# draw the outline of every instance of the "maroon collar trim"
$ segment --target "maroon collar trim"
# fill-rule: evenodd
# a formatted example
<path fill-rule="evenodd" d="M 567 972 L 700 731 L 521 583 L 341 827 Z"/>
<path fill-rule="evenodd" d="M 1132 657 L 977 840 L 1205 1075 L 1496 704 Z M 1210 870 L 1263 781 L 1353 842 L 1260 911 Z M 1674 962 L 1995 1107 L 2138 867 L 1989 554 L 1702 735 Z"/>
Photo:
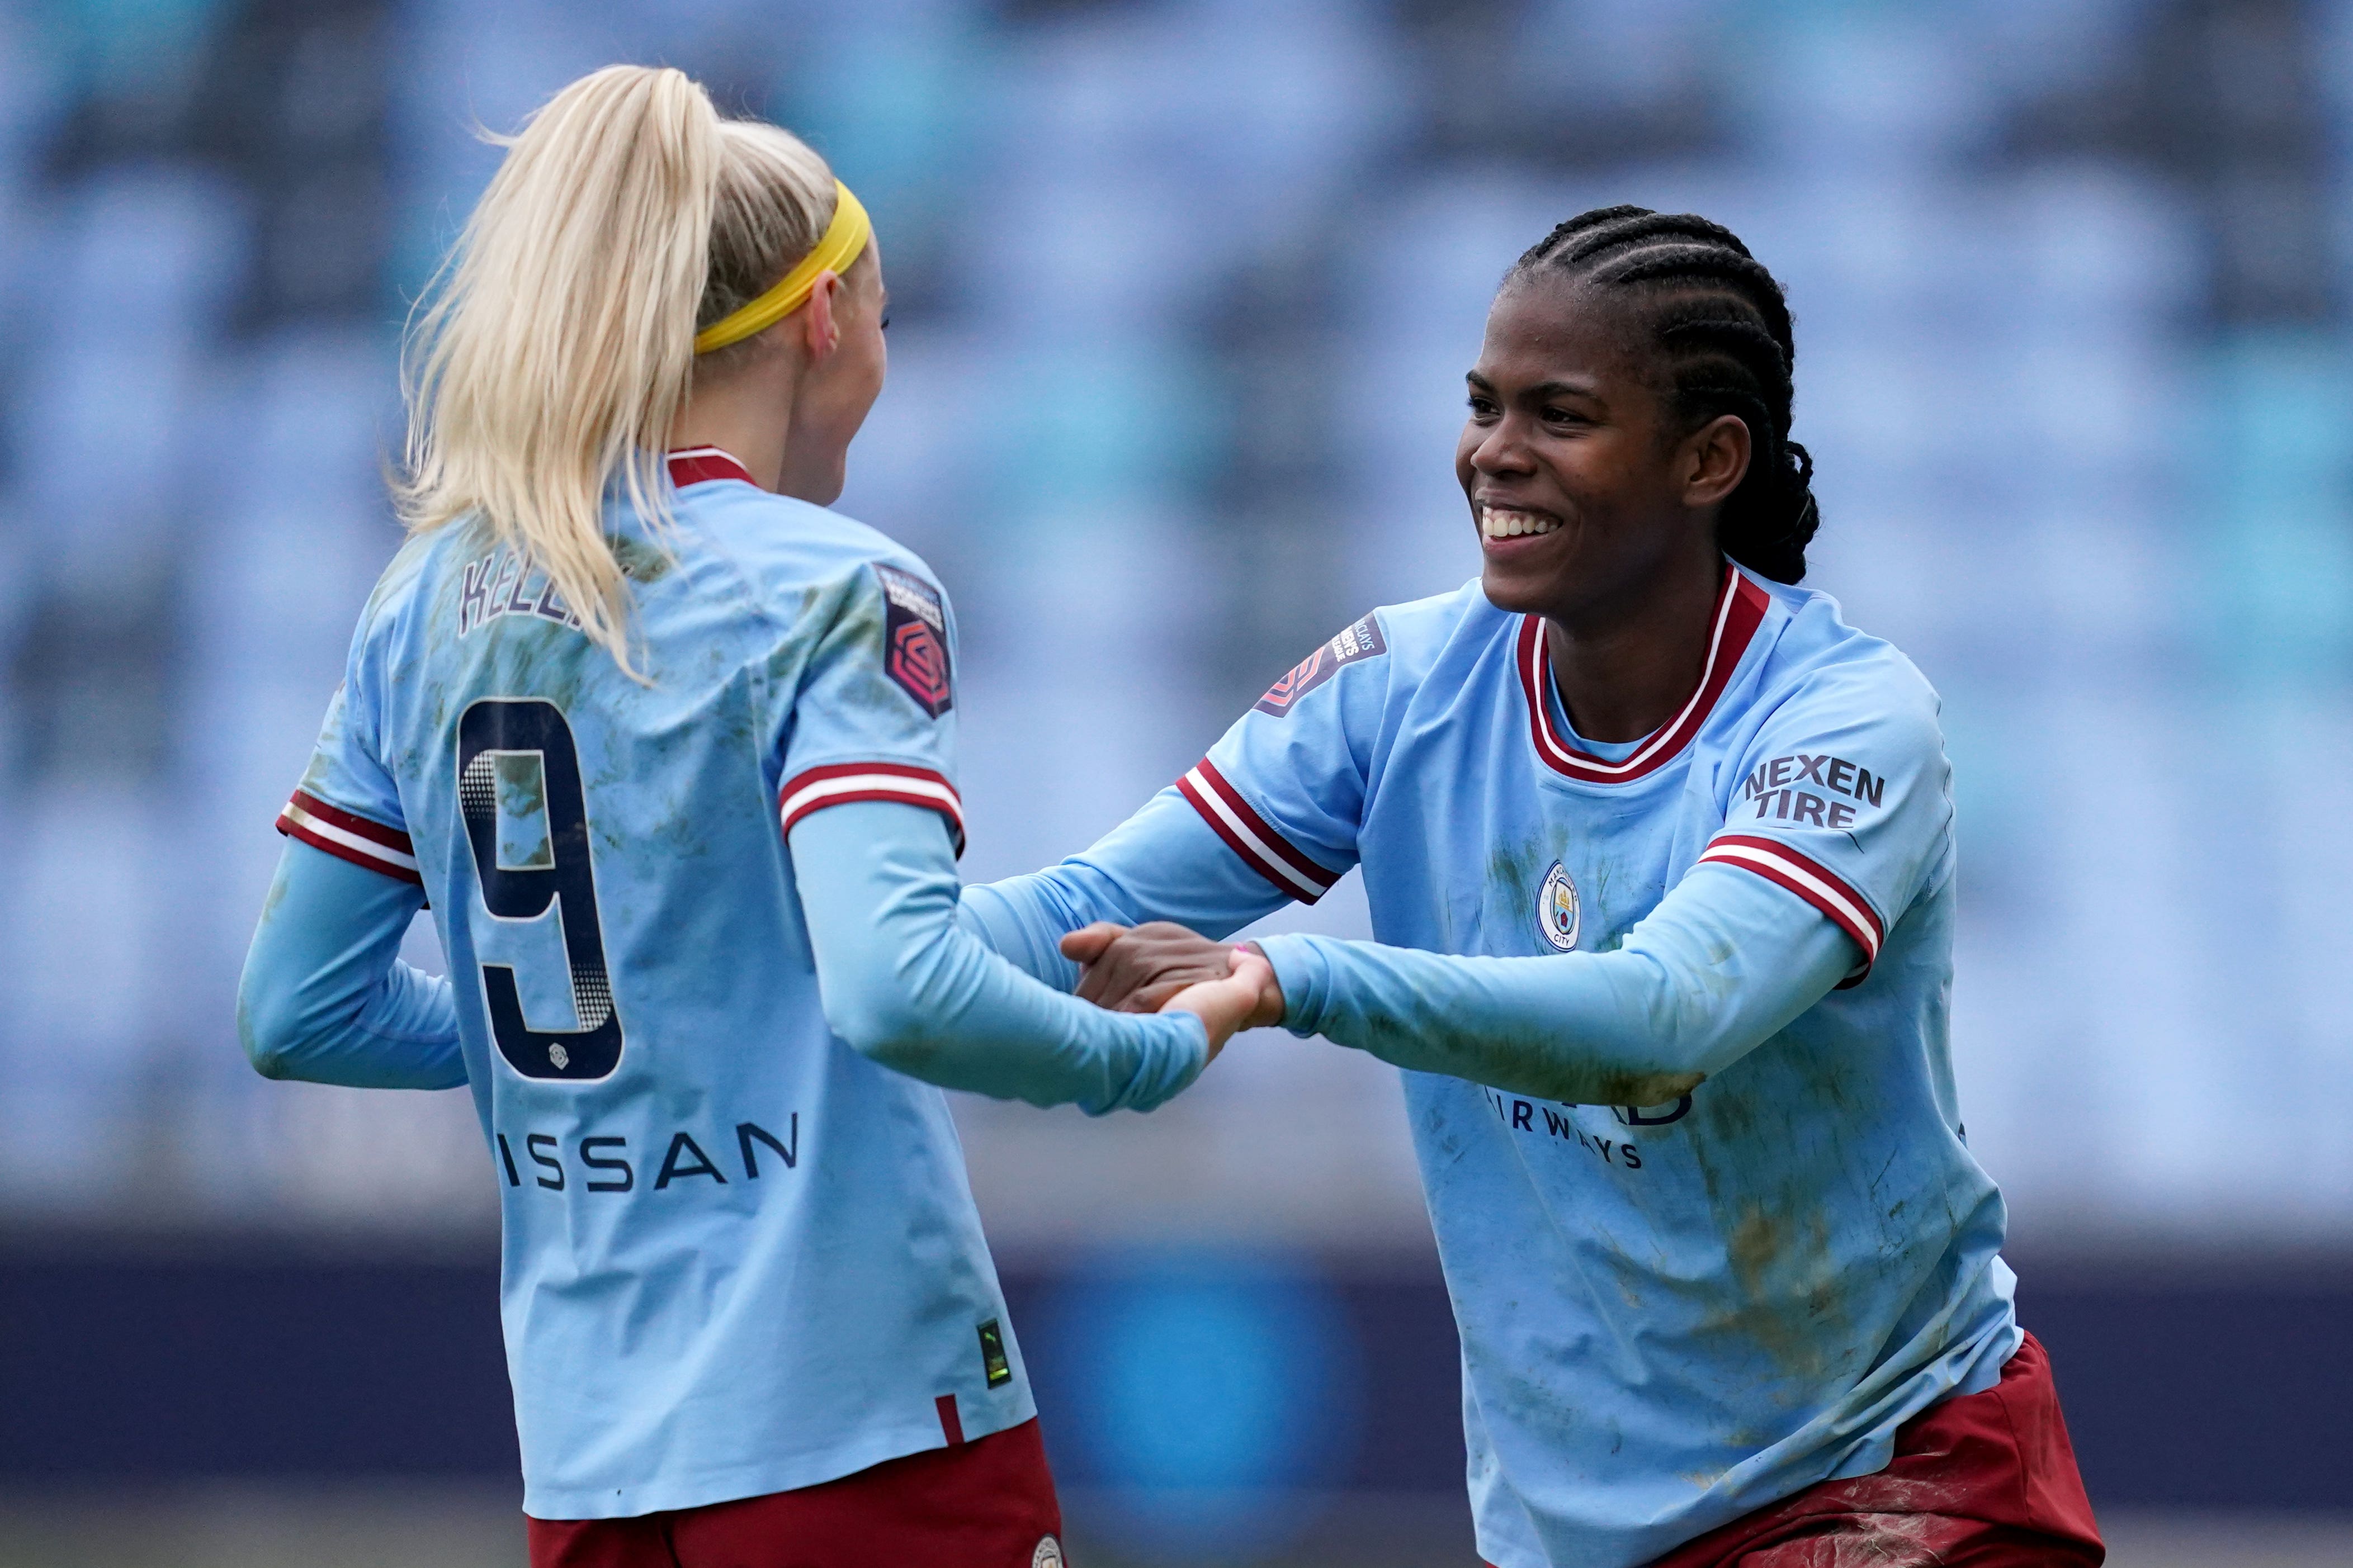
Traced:
<path fill-rule="evenodd" d="M 1557 773 L 1580 782 L 1607 784 L 1624 784 L 1644 777 L 1680 755 L 1695 738 L 1725 690 L 1771 603 L 1768 594 L 1729 563 L 1715 611 L 1709 650 L 1701 682 L 1683 710 L 1626 758 L 1613 763 L 1574 748 L 1554 719 L 1548 699 L 1550 675 L 1541 616 L 1524 615 L 1516 646 L 1516 666 L 1529 710 L 1532 741 L 1538 756 Z"/>
<path fill-rule="evenodd" d="M 669 452 L 666 458 L 669 476 L 674 487 L 682 489 L 694 484 L 721 479 L 734 479 L 749 484 L 755 483 L 747 468 L 731 454 L 715 446 Z"/>

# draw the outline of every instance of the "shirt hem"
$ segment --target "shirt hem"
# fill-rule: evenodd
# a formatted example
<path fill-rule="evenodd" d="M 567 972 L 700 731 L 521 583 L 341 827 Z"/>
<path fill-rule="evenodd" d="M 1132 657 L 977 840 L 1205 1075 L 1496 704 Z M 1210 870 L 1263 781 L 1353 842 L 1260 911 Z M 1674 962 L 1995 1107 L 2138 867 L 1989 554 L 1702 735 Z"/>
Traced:
<path fill-rule="evenodd" d="M 1805 1476 L 1768 1496 L 1758 1495 L 1770 1488 L 1745 1485 L 1723 1495 L 1711 1492 L 1695 1499 L 1672 1521 L 1569 1521 L 1582 1534 L 1611 1533 L 1630 1555 L 1620 1557 L 1595 1552 L 1595 1542 L 1585 1542 L 1588 1555 L 1575 1560 L 1602 1568 L 1637 1568 L 1729 1521 L 1778 1504 L 1813 1486 L 1864 1478 L 1883 1472 L 1891 1462 L 1896 1429 L 1943 1402 L 1999 1385 L 2002 1370 L 2024 1344 L 2025 1333 L 2012 1311 L 2006 1310 L 2002 1325 L 1984 1341 L 1968 1371 L 1916 1406 L 1883 1417 L 1868 1434 L 1852 1441 L 1855 1451 L 1847 1462 L 1816 1474 L 1811 1466 L 1795 1466 L 1782 1477 Z M 1522 1537 L 1499 1550 L 1482 1541 L 1480 1556 L 1488 1568 L 1544 1568 L 1554 1561 L 1541 1544 L 1528 1545 Z M 1525 1496 L 1501 1478 L 1484 1501 L 1485 1509 L 1499 1508 L 1498 1492 L 1531 1521 L 1537 1515 Z M 1661 1529 L 1679 1530 L 1683 1533 L 1669 1545 L 1634 1544 L 1637 1538 Z M 1481 1499 L 1473 1495 L 1474 1534 L 1486 1531 Z M 1933 1363 L 1914 1373 L 1915 1378 L 1928 1373 Z"/>
<path fill-rule="evenodd" d="M 526 1484 L 522 1510 L 529 1518 L 555 1521 L 634 1518 L 808 1488 L 847 1477 L 891 1460 L 949 1447 L 936 1419 L 876 1433 L 817 1455 L 675 1476 L 635 1489 L 635 1496 L 616 1497 L 623 1489 L 556 1488 Z M 1016 1427 L 1037 1416 L 1033 1400 L 1026 1396 L 1001 1420 L 991 1422 L 986 1412 L 976 1412 L 962 1424 L 966 1443 Z"/>

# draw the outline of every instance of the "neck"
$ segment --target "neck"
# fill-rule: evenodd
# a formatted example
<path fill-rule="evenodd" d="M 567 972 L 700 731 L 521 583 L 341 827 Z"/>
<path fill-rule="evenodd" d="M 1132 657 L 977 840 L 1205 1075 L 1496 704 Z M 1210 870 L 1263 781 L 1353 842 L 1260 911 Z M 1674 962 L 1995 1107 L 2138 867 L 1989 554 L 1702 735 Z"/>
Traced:
<path fill-rule="evenodd" d="M 672 451 L 707 446 L 723 448 L 743 464 L 757 485 L 773 493 L 782 493 L 792 419 L 795 386 L 784 355 L 772 355 L 706 387 L 698 385 L 673 422 L 668 442 Z"/>
<path fill-rule="evenodd" d="M 1705 553 L 1659 575 L 1638 598 L 1546 616 L 1549 664 L 1572 727 L 1588 740 L 1609 743 L 1637 741 L 1669 721 L 1689 700 L 1704 675 L 1714 617 L 1725 564 L 1711 543 Z"/>

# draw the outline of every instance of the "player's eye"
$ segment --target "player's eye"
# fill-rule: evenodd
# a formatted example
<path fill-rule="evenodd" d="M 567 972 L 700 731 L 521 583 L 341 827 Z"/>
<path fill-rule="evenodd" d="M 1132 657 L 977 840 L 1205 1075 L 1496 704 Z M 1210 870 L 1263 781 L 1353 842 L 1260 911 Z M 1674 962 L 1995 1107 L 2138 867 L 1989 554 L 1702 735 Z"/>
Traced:
<path fill-rule="evenodd" d="M 881 319 L 880 330 L 887 331 L 891 323 L 891 315 L 886 311 Z"/>

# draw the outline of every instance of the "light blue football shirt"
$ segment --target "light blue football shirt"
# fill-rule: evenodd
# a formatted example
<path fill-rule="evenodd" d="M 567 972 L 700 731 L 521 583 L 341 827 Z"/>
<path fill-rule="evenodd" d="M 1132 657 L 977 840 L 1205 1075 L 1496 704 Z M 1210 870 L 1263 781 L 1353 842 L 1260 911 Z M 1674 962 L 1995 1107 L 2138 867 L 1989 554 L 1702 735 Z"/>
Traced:
<path fill-rule="evenodd" d="M 404 548 L 371 598 L 314 758 L 280 825 L 305 842 L 426 889 L 451 970 L 465 1065 L 503 1197 L 502 1309 L 530 1513 L 548 1520 L 626 1516 L 802 1487 L 1029 1420 L 1035 1409 L 941 1090 L 871 1062 L 828 1030 L 783 827 L 829 803 L 889 799 L 937 811 L 961 843 L 961 810 L 953 780 L 953 626 L 945 599 L 922 562 L 861 523 L 757 489 L 731 458 L 710 452 L 671 458 L 675 521 L 666 551 L 617 503 L 607 519 L 630 576 L 642 684 L 576 629 L 542 575 L 459 524 Z"/>
<path fill-rule="evenodd" d="M 1946 1395 L 1989 1387 L 2018 1344 L 2000 1193 L 1967 1149 L 1946 1042 L 1955 892 L 1948 775 L 1932 689 L 1898 651 L 1846 626 L 1830 597 L 1726 568 L 1704 678 L 1683 711 L 1640 744 L 1598 748 L 1574 735 L 1553 691 L 1541 620 L 1493 608 L 1479 586 L 1366 616 L 1281 680 L 1176 786 L 1095 847 L 1052 871 L 966 893 L 973 919 L 1041 969 L 1054 928 L 1092 918 L 1175 919 L 1223 933 L 1288 897 L 1312 900 L 1359 866 L 1378 943 L 1428 952 L 1524 959 L 1610 952 L 1703 862 L 1762 879 L 1712 883 L 1749 921 L 1829 921 L 1851 940 L 1852 968 L 1839 986 L 1688 1094 L 1646 1106 L 1550 1102 L 1430 1070 L 1403 1074 L 1410 1128 L 1461 1335 L 1470 1484 L 1482 1555 L 1501 1568 L 1631 1565 L 1817 1481 L 1883 1468 L 1896 1426 Z M 1394 1036 L 1415 1003 L 1406 960 L 1364 943 L 1283 935 L 1262 943 L 1284 984 L 1288 1025 L 1404 1058 L 1427 1061 L 1446 1048 Z M 1475 1038 L 1486 1025 L 1475 981 L 1441 1027 Z"/>

